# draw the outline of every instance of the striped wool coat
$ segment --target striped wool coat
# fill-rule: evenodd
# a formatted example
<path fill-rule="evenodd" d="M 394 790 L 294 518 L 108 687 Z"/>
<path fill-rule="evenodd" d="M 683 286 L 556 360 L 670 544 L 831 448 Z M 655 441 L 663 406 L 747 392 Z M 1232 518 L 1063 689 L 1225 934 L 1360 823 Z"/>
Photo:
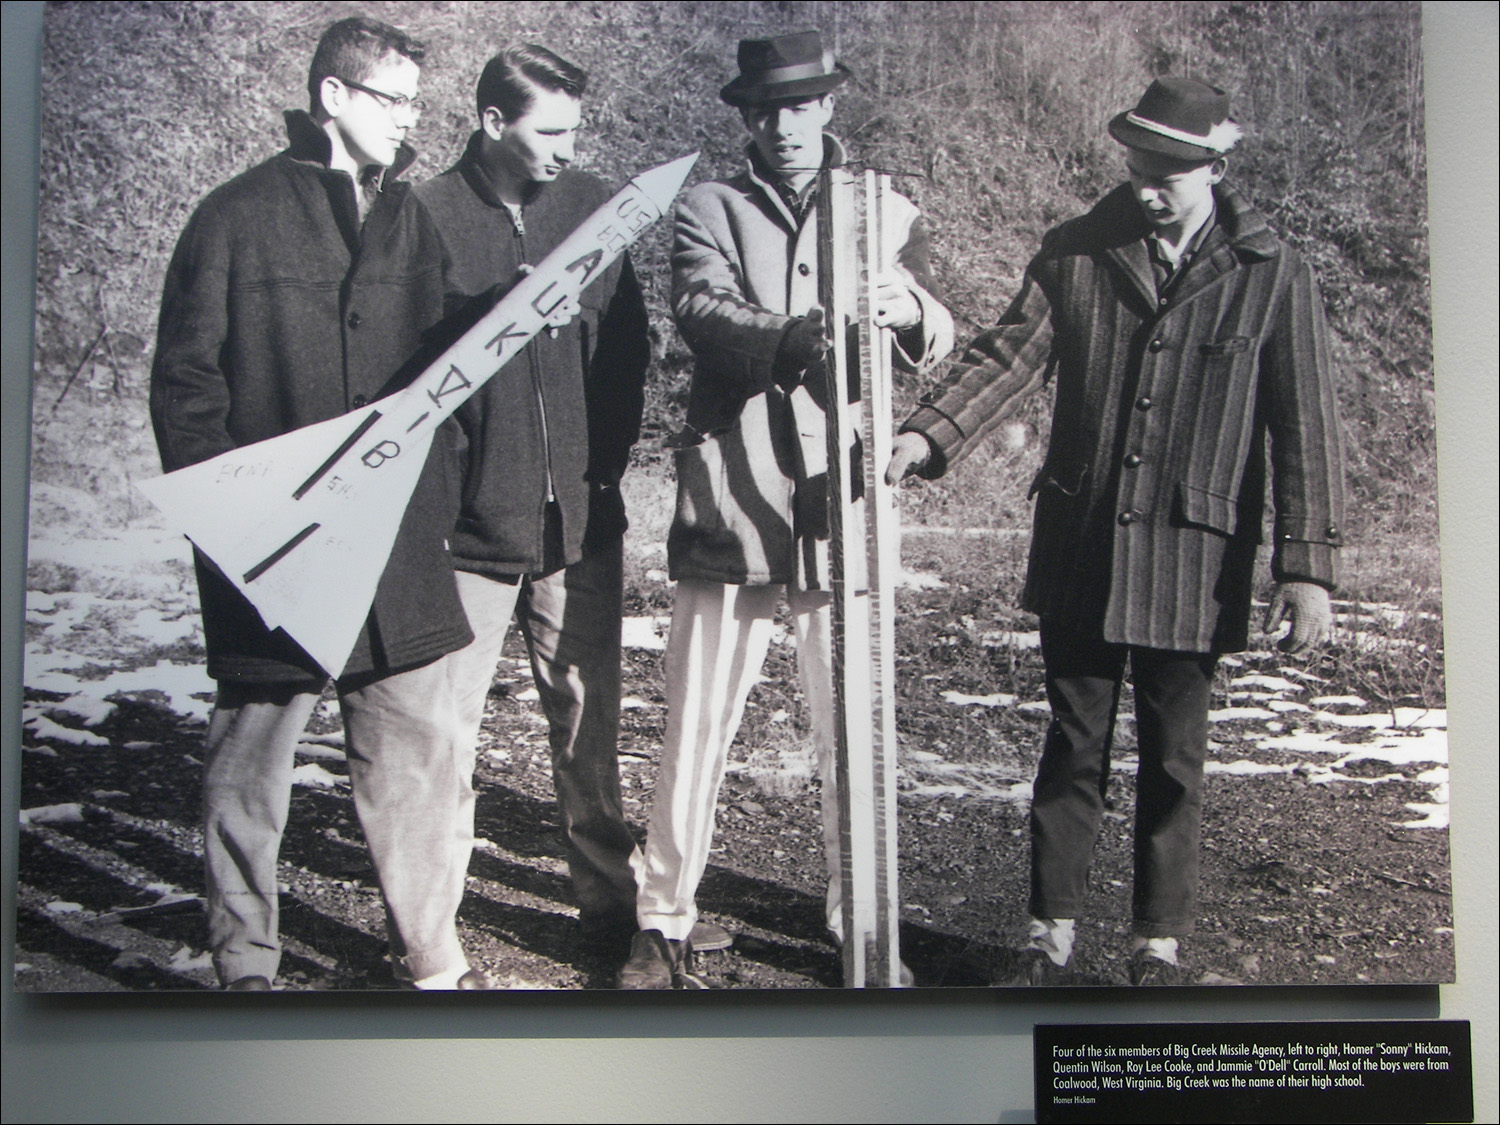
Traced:
<path fill-rule="evenodd" d="M 934 451 L 923 475 L 934 477 L 971 450 L 1031 391 L 1053 375 L 1056 395 L 1049 451 L 1031 489 L 1037 500 L 1023 607 L 1057 624 L 1097 632 L 1110 642 L 1177 651 L 1235 651 L 1245 647 L 1256 549 L 1261 541 L 1268 450 L 1275 516 L 1272 568 L 1275 578 L 1335 586 L 1337 549 L 1342 541 L 1343 470 L 1340 431 L 1319 293 L 1310 268 L 1234 190 L 1216 186 L 1216 224 L 1166 299 L 1158 298 L 1148 254 L 1146 225 L 1127 184 L 1106 196 L 1092 211 L 1049 232 L 1025 276 L 1023 288 L 996 327 L 977 338 L 943 383 L 902 426 L 926 434 Z"/>

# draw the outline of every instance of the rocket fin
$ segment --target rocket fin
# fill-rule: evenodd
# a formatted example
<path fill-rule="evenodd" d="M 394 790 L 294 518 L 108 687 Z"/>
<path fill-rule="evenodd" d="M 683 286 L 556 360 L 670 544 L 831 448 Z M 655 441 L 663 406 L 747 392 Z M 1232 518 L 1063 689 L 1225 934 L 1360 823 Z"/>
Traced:
<path fill-rule="evenodd" d="M 369 415 L 342 416 L 226 453 L 218 457 L 136 485 L 164 514 L 167 526 L 186 535 L 256 607 L 268 628 L 283 628 L 333 676 L 342 671 L 368 613 L 410 497 L 425 464 L 427 449 L 414 447 L 379 470 L 379 487 L 343 479 L 329 454 L 368 427 Z M 418 439 L 429 447 L 431 433 Z"/>

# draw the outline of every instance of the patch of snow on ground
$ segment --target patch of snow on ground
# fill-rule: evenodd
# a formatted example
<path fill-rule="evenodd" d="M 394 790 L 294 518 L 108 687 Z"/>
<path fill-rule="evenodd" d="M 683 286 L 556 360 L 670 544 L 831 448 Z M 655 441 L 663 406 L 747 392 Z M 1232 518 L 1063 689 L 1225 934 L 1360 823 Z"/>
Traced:
<path fill-rule="evenodd" d="M 1239 776 L 1257 776 L 1274 773 L 1290 773 L 1297 767 L 1290 765 L 1278 765 L 1252 762 L 1244 759 L 1229 762 L 1209 761 L 1205 763 L 1205 773 Z"/>
<path fill-rule="evenodd" d="M 346 761 L 346 753 L 341 747 L 331 746 L 319 739 L 304 738 L 299 740 L 296 749 L 296 753 L 305 757 L 310 757 L 333 761 Z"/>
<path fill-rule="evenodd" d="M 21 825 L 36 824 L 55 824 L 82 823 L 84 819 L 81 803 L 69 802 L 19 810 L 19 821 Z"/>
<path fill-rule="evenodd" d="M 1374 760 L 1396 765 L 1427 763 L 1446 765 L 1448 761 L 1447 731 L 1428 729 L 1415 736 L 1389 736 L 1366 743 L 1344 747 L 1348 752 L 1343 761 Z"/>
<path fill-rule="evenodd" d="M 116 705 L 89 693 L 76 693 L 56 702 L 44 704 L 45 711 L 54 717 L 62 715 L 79 719 L 84 727 L 95 727 L 100 725 L 116 712 Z"/>
<path fill-rule="evenodd" d="M 294 768 L 292 772 L 292 783 L 296 785 L 315 788 L 332 788 L 348 785 L 348 779 L 330 772 L 316 763 L 307 763 Z"/>
<path fill-rule="evenodd" d="M 1234 679 L 1230 682 L 1230 687 L 1253 688 L 1259 688 L 1276 692 L 1299 692 L 1304 689 L 1286 679 L 1259 674 L 1248 674 Z"/>
<path fill-rule="evenodd" d="M 1398 707 L 1393 710 L 1356 715 L 1342 715 L 1321 711 L 1312 713 L 1315 719 L 1344 727 L 1380 730 L 1393 729 L 1447 729 L 1446 709 L 1429 709 L 1405 707 Z"/>
<path fill-rule="evenodd" d="M 951 690 L 941 692 L 941 697 L 948 703 L 961 706 L 968 705 L 981 706 L 989 708 L 1013 706 L 1017 698 L 1012 694 L 1004 693 L 996 693 L 982 696 L 970 695 Z"/>
<path fill-rule="evenodd" d="M 1348 745 L 1335 741 L 1335 733 L 1299 731 L 1290 734 L 1280 735 L 1258 741 L 1255 747 L 1260 750 L 1282 752 L 1291 754 L 1306 753 L 1343 753 Z"/>
<path fill-rule="evenodd" d="M 667 631 L 670 625 L 670 617 L 641 617 L 625 617 L 622 623 L 622 647 L 655 651 L 664 651 Z"/>
<path fill-rule="evenodd" d="M 1310 683 L 1327 683 L 1327 680 L 1302 669 L 1288 666 L 1283 666 L 1276 670 L 1287 676 Z"/>
<path fill-rule="evenodd" d="M 26 724 L 29 728 L 34 738 L 61 742 L 73 745 L 92 747 L 106 747 L 111 744 L 107 738 L 90 732 L 63 726 L 43 715 L 35 718 Z"/>
<path fill-rule="evenodd" d="M 1307 780 L 1312 784 L 1330 784 L 1336 782 L 1344 782 L 1356 784 L 1373 785 L 1391 781 L 1405 780 L 1403 775 L 1394 773 L 1372 777 L 1354 776 L 1338 773 L 1331 767 L 1310 767 Z"/>
<path fill-rule="evenodd" d="M 924 589 L 937 589 L 946 588 L 947 583 L 936 575 L 924 572 L 908 571 L 903 568 L 898 579 L 898 584 L 900 588 L 919 590 Z"/>
<path fill-rule="evenodd" d="M 1276 713 L 1265 708 L 1253 707 L 1229 707 L 1210 711 L 1208 717 L 1211 722 L 1219 722 L 1244 719 L 1274 719 Z"/>
<path fill-rule="evenodd" d="M 1447 829 L 1449 825 L 1449 806 L 1445 803 L 1441 804 L 1413 803 L 1405 803 L 1405 807 L 1420 815 L 1423 819 L 1406 822 L 1393 822 L 1394 827 L 1413 829 Z"/>
<path fill-rule="evenodd" d="M 1001 631 L 984 633 L 980 639 L 984 647 L 991 648 L 1035 649 L 1040 647 L 1040 631 L 1024 632 Z"/>
<path fill-rule="evenodd" d="M 1315 697 L 1310 701 L 1314 705 L 1319 707 L 1340 706 L 1363 707 L 1368 706 L 1367 702 L 1359 696 L 1353 695 L 1331 695 Z"/>
<path fill-rule="evenodd" d="M 1050 703 L 1044 700 L 1021 703 L 1016 705 L 1015 710 L 1019 712 L 1046 715 L 1051 715 Z"/>

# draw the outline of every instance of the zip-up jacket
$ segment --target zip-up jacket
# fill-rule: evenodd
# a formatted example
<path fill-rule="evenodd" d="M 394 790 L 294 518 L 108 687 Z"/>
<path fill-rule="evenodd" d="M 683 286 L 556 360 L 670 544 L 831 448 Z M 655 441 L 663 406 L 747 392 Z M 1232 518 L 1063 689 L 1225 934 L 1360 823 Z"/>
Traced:
<path fill-rule="evenodd" d="M 623 534 L 627 521 L 618 486 L 639 433 L 650 348 L 645 303 L 628 256 L 623 256 L 581 294 L 582 314 L 554 337 L 543 331 L 456 413 L 467 440 L 461 510 L 452 544 L 457 569 L 496 576 L 539 573 L 577 562 L 589 550 Z M 450 299 L 475 298 L 515 284 L 522 264 L 537 264 L 612 194 L 605 184 L 591 175 L 565 169 L 552 184 L 533 184 L 524 199 L 518 224 L 492 188 L 479 160 L 483 134 L 476 132 L 456 166 L 415 189 L 440 231 L 451 263 L 447 282 Z M 554 501 L 557 525 L 548 532 L 548 501 Z"/>

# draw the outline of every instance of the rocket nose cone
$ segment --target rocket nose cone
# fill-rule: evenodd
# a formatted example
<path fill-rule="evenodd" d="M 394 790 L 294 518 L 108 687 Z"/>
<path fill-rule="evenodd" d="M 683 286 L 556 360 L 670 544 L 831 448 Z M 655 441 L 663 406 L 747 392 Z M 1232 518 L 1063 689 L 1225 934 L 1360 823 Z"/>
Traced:
<path fill-rule="evenodd" d="M 678 193 L 700 154 L 696 152 L 673 161 L 645 171 L 634 177 L 634 183 L 650 198 L 660 211 L 665 212 Z"/>

